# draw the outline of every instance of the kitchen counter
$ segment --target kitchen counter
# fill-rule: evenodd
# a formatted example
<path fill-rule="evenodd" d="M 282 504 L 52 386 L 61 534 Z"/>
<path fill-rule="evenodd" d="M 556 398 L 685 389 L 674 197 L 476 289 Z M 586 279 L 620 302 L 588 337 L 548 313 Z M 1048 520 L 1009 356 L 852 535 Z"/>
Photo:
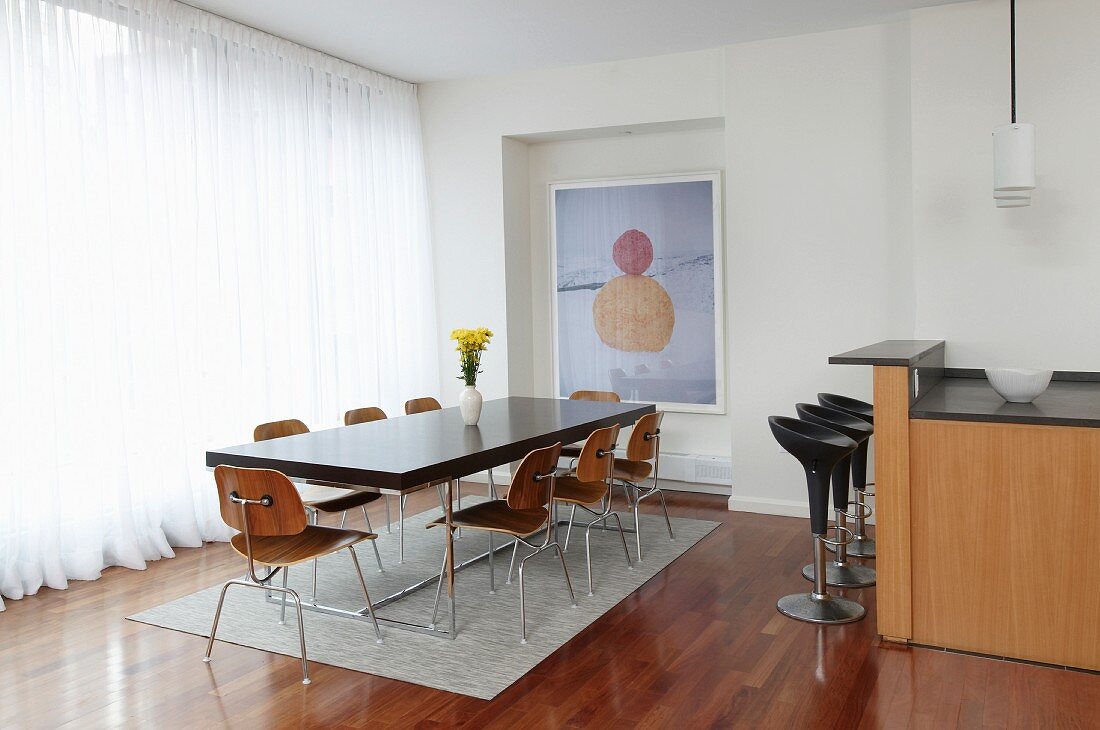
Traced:
<path fill-rule="evenodd" d="M 925 419 L 1100 428 L 1100 382 L 1076 380 L 1053 380 L 1047 390 L 1030 404 L 1010 403 L 1003 400 L 984 377 L 953 377 L 949 375 L 940 380 L 910 407 L 910 419 Z"/>
<path fill-rule="evenodd" d="M 874 401 L 874 521 L 877 631 L 886 640 L 1100 671 L 1100 624 L 1097 620 L 1096 596 L 1100 593 L 1100 444 L 1100 374 L 1056 371 L 1048 389 L 1031 404 L 1008 404 L 993 389 L 982 370 L 946 368 L 944 342 L 931 340 L 891 340 L 830 357 L 830 363 L 872 365 Z"/>

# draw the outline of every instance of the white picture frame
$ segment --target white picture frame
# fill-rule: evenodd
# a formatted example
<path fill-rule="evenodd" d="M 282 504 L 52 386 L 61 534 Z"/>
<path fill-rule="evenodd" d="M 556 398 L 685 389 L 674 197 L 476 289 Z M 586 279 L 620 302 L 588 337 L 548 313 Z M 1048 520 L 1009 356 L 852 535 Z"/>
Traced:
<path fill-rule="evenodd" d="M 553 384 L 552 389 L 556 397 L 567 397 L 572 390 L 586 389 L 622 391 L 620 397 L 629 402 L 654 402 L 662 411 L 707 414 L 726 414 L 725 316 L 722 173 L 718 169 L 699 172 L 559 181 L 548 184 L 549 270 Z M 688 398 L 647 398 L 645 394 L 667 396 L 676 393 L 676 386 L 668 383 L 650 386 L 644 379 L 663 377 L 664 373 L 652 373 L 635 376 L 632 372 L 617 382 L 632 387 L 612 388 L 610 382 L 562 383 L 562 336 L 570 336 L 569 327 L 576 328 L 575 317 L 570 318 L 571 323 L 563 325 L 558 300 L 566 291 L 559 291 L 559 264 L 562 258 L 559 243 L 558 199 L 561 192 L 582 189 L 597 189 L 709 182 L 711 203 L 710 207 L 711 245 L 710 282 L 713 286 L 713 398 L 705 396 L 706 402 L 688 402 Z M 665 241 L 653 241 L 654 261 L 676 254 Z M 690 361 L 691 353 L 672 352 L 652 353 L 652 357 L 662 362 L 676 362 L 671 357 L 661 358 L 661 353 Z M 692 376 L 709 374 L 709 367 L 696 364 Z M 598 342 L 592 354 L 606 360 L 607 352 L 594 353 L 603 344 Z M 691 397 L 698 400 L 698 395 L 710 384 L 703 382 L 704 388 Z M 616 219 L 629 221 L 629 214 L 622 214 Z M 590 283 L 577 288 L 592 289 L 597 285 Z M 676 378 L 673 374 L 667 374 L 669 380 Z M 569 357 L 578 357 L 577 353 L 569 353 Z M 648 278 L 659 279 L 658 273 Z M 674 348 L 671 340 L 666 348 Z M 685 387 L 684 394 L 693 392 Z M 675 295 L 671 295 L 675 306 Z"/>

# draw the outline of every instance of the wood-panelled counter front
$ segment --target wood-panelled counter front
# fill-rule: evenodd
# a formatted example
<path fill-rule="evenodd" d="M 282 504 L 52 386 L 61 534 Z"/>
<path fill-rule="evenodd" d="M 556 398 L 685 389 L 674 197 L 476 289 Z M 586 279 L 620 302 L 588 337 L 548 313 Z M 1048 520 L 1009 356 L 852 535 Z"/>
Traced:
<path fill-rule="evenodd" d="M 877 580 L 879 634 L 895 640 L 1100 671 L 1100 427 L 1100 376 L 1086 373 L 1057 373 L 1049 389 L 1031 405 L 1005 404 L 978 371 L 944 369 L 942 343 L 915 343 L 910 357 L 898 357 L 896 340 L 887 365 L 872 361 L 875 346 L 830 358 L 830 362 L 874 365 Z"/>

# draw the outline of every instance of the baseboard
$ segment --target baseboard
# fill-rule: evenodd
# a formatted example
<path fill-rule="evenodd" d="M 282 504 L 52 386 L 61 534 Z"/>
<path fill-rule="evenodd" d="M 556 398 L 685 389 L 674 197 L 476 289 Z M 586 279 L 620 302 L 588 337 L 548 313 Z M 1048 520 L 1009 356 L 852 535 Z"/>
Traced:
<path fill-rule="evenodd" d="M 809 514 L 808 504 L 803 501 L 731 495 L 728 503 L 730 511 L 735 511 L 793 517 L 808 518 Z"/>
<path fill-rule="evenodd" d="M 729 510 L 752 513 L 805 518 L 809 519 L 809 510 L 808 505 L 805 501 L 731 495 L 728 502 Z M 875 521 L 873 514 L 866 523 L 873 525 Z M 828 516 L 832 519 L 832 513 L 831 508 Z"/>
<path fill-rule="evenodd" d="M 660 484 L 662 490 L 708 494 L 727 496 L 731 494 L 731 487 L 726 485 L 719 485 L 685 482 L 661 479 Z"/>

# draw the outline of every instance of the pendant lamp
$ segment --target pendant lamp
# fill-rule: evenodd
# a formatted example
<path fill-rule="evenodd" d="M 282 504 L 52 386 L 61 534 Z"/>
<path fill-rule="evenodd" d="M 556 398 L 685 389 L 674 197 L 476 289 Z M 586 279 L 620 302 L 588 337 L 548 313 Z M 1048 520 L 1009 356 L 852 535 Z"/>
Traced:
<path fill-rule="evenodd" d="M 1010 29 L 1011 123 L 996 127 L 993 132 L 994 150 L 994 198 L 998 208 L 1023 207 L 1029 206 L 1031 201 L 1030 191 L 1036 188 L 1035 143 L 1035 126 L 1031 124 L 1017 122 L 1016 107 L 1016 80 L 1015 23 L 1015 0 L 1010 0 Z"/>

